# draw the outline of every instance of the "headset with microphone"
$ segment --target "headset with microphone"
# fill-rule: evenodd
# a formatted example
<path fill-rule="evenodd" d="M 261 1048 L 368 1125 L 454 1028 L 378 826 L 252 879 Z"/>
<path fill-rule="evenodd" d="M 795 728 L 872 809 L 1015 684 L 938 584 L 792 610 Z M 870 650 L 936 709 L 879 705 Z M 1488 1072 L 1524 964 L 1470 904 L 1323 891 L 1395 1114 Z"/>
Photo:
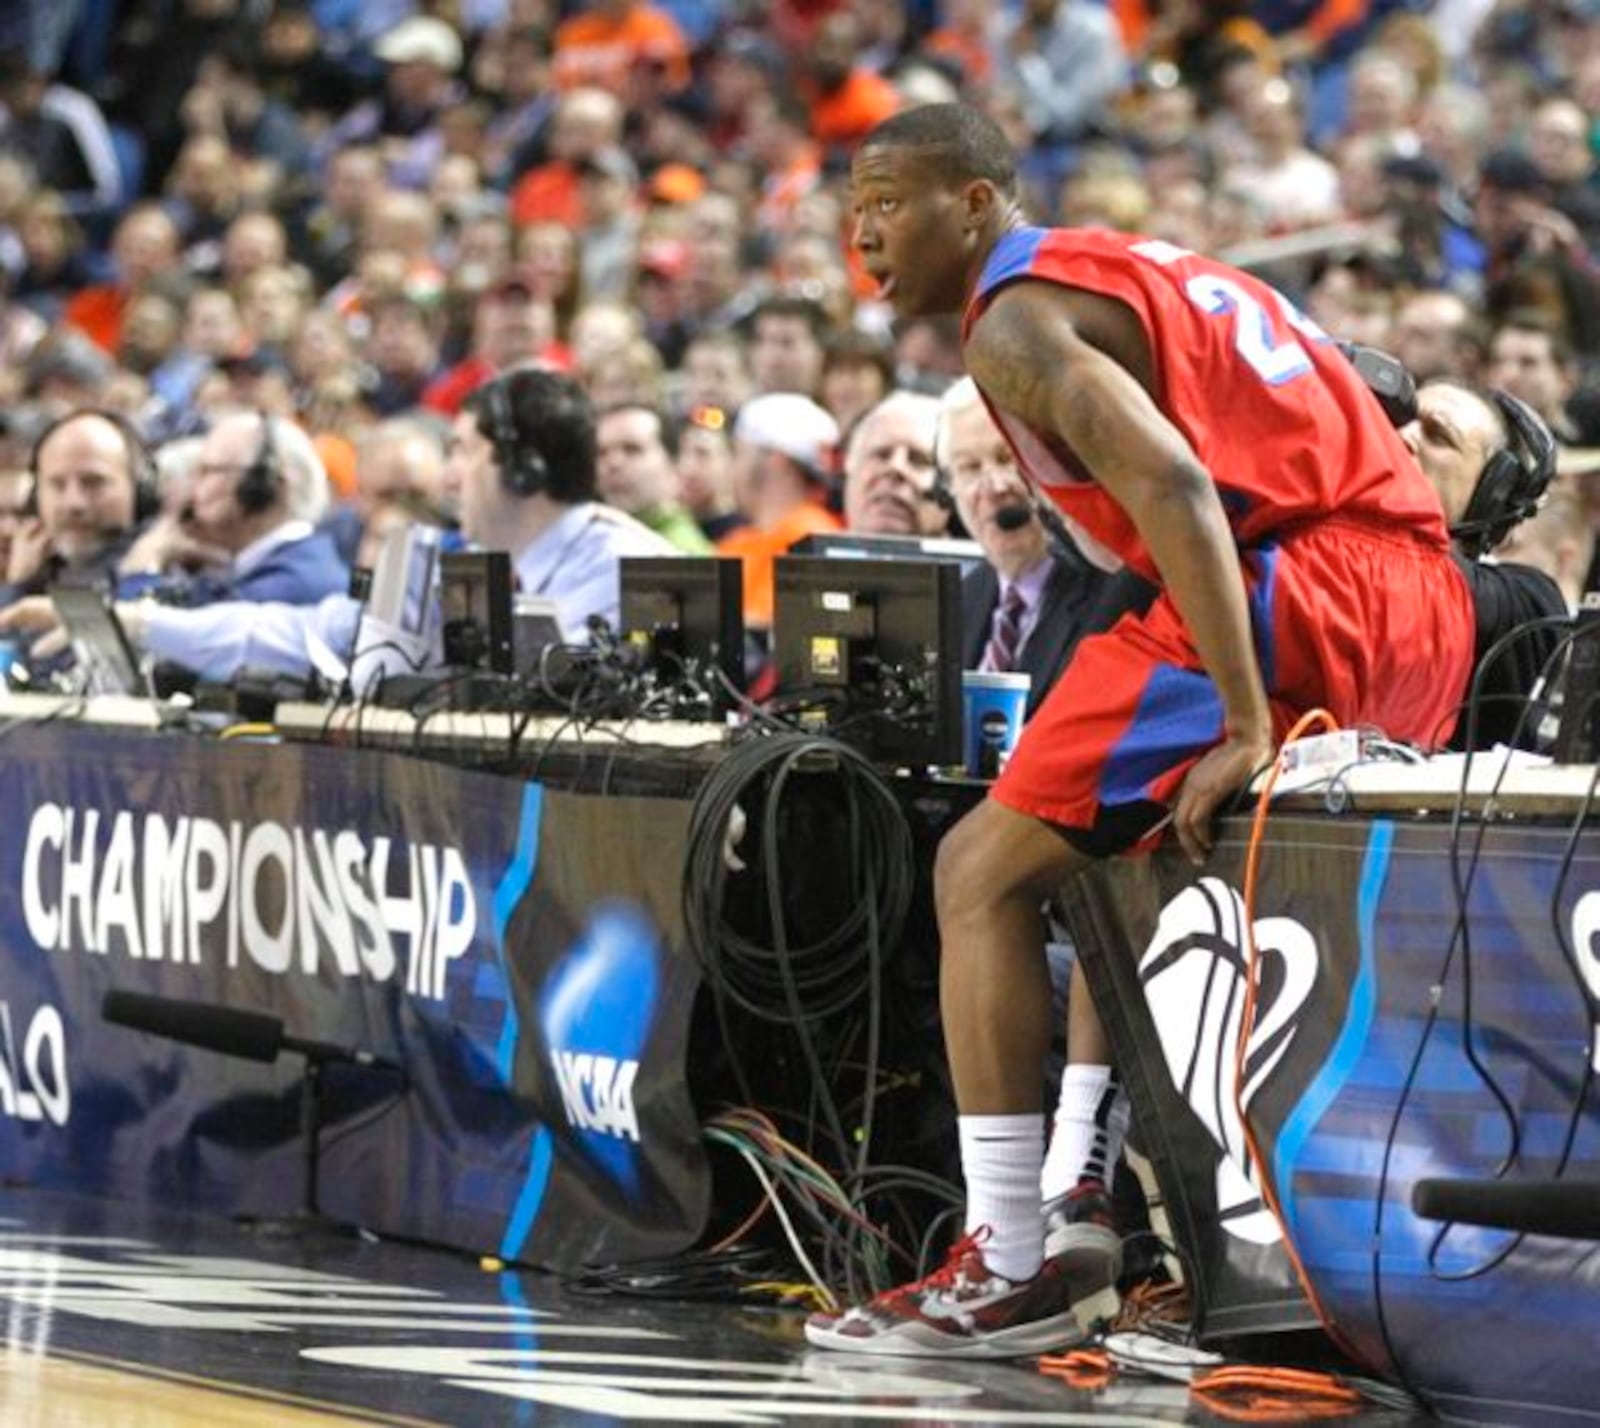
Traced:
<path fill-rule="evenodd" d="M 1450 528 L 1450 534 L 1469 558 L 1478 558 L 1498 546 L 1515 526 L 1536 512 L 1557 469 L 1557 444 L 1548 426 L 1530 406 L 1508 392 L 1497 388 L 1486 393 L 1505 425 L 1507 442 L 1488 458 L 1461 520 Z"/>

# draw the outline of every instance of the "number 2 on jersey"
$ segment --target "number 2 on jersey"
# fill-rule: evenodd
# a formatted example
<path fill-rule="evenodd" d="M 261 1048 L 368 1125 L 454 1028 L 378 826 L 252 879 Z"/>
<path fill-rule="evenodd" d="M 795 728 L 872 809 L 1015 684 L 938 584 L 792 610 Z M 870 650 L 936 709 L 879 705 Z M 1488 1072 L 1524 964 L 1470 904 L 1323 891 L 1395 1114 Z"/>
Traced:
<path fill-rule="evenodd" d="M 1268 385 L 1281 385 L 1311 370 L 1312 363 L 1302 344 L 1292 335 L 1279 339 L 1273 328 L 1272 317 L 1256 296 L 1228 277 L 1219 274 L 1203 273 L 1190 277 L 1183 286 L 1187 298 L 1206 314 L 1234 317 L 1234 345 L 1238 354 Z M 1287 324 L 1314 342 L 1328 341 L 1323 329 L 1276 292 L 1272 293 Z M 1133 247 L 1132 252 L 1163 265 L 1191 255 L 1187 250 L 1153 240 Z"/>
<path fill-rule="evenodd" d="M 1311 360 L 1299 341 L 1293 335 L 1279 339 L 1274 331 L 1270 315 L 1255 296 L 1227 277 L 1213 274 L 1196 274 L 1185 283 L 1184 290 L 1191 302 L 1210 315 L 1234 315 L 1234 346 L 1241 358 L 1269 385 L 1281 385 L 1311 370 Z M 1294 326 L 1313 325 L 1281 298 L 1285 318 Z"/>

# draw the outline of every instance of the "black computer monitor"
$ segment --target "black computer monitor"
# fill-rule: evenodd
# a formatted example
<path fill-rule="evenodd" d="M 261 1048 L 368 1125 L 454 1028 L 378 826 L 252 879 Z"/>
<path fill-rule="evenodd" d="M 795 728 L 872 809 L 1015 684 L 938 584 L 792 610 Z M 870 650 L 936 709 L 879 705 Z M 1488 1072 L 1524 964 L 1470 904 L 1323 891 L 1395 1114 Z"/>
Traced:
<path fill-rule="evenodd" d="M 504 552 L 453 552 L 442 555 L 440 565 L 441 637 L 445 664 L 460 669 L 482 669 L 509 676 L 513 670 L 513 621 L 512 580 L 509 556 Z"/>
<path fill-rule="evenodd" d="M 947 536 L 905 536 L 837 531 L 812 533 L 797 541 L 791 549 L 791 554 L 849 558 L 893 560 L 941 560 L 958 562 L 964 576 L 986 560 L 982 548 L 975 540 Z"/>
<path fill-rule="evenodd" d="M 700 685 L 714 695 L 708 712 L 720 712 L 733 700 L 711 671 L 720 670 L 735 691 L 745 687 L 742 599 L 742 562 L 738 559 L 687 556 L 626 558 L 621 561 L 620 616 L 622 638 L 641 651 L 662 682 L 671 684 L 698 670 Z"/>
<path fill-rule="evenodd" d="M 146 696 L 151 692 L 140 663 L 106 593 L 97 587 L 77 585 L 55 585 L 49 594 L 68 632 L 79 664 L 83 667 L 86 693 Z"/>
<path fill-rule="evenodd" d="M 814 700 L 830 731 L 860 746 L 880 762 L 915 767 L 958 765 L 962 760 L 961 633 L 961 569 L 951 561 L 851 559 L 789 555 L 776 562 L 773 654 L 779 699 Z"/>

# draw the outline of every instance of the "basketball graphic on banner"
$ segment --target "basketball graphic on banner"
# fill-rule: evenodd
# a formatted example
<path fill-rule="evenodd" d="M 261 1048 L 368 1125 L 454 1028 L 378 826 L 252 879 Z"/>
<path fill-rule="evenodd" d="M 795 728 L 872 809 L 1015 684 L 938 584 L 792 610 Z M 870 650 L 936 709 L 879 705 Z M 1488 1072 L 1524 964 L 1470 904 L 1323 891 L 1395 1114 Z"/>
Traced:
<path fill-rule="evenodd" d="M 1281 1229 L 1262 1199 L 1237 1111 L 1235 1063 L 1246 993 L 1245 906 L 1239 893 L 1219 878 L 1207 877 L 1185 889 L 1163 907 L 1154 936 L 1140 960 L 1140 978 L 1170 1077 L 1221 1152 L 1216 1171 L 1217 1217 L 1228 1234 L 1256 1245 L 1280 1241 Z M 1247 1105 L 1283 1057 L 1295 1034 L 1295 1021 L 1314 984 L 1317 967 L 1316 943 L 1305 927 L 1289 918 L 1260 919 L 1254 926 L 1261 970 L 1255 1015 L 1245 1061 L 1244 1101 Z"/>

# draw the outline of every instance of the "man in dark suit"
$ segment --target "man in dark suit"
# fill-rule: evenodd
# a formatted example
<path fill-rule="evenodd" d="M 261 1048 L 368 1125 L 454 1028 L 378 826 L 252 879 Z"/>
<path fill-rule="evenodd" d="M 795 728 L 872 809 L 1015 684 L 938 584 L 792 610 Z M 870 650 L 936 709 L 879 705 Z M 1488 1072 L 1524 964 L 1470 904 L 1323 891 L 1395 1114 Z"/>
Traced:
<path fill-rule="evenodd" d="M 1058 675 L 1082 635 L 1106 627 L 1115 613 L 1115 585 L 1074 547 L 1049 539 L 1027 484 L 1014 465 L 1010 450 L 970 379 L 962 379 L 941 398 L 936 444 L 940 481 L 952 499 L 963 524 L 984 550 L 985 563 L 967 575 L 963 588 L 963 668 L 1028 673 L 1032 678 L 1027 707 L 1030 716 Z"/>

